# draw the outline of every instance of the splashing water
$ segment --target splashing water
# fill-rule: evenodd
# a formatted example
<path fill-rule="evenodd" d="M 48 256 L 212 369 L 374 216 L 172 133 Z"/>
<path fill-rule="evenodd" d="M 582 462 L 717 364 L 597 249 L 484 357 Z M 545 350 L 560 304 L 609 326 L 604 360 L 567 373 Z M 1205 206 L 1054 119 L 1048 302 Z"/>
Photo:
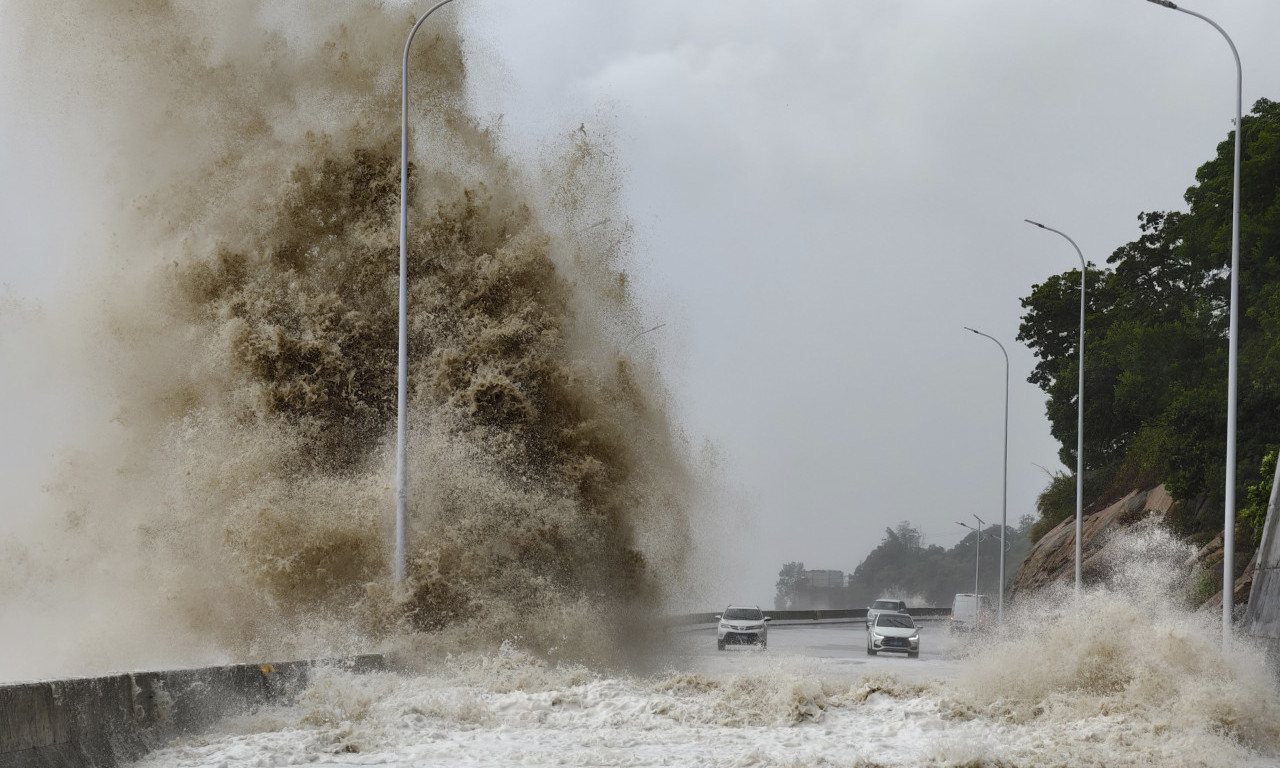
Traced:
<path fill-rule="evenodd" d="M 322 674 L 297 705 L 230 720 L 214 733 L 152 756 L 154 766 L 319 761 L 354 752 L 392 764 L 578 764 L 1060 766 L 1273 764 L 1280 751 L 1280 705 L 1260 654 L 1243 642 L 1225 658 L 1214 645 L 1213 622 L 1182 607 L 1184 547 L 1156 528 L 1116 536 L 1109 545 L 1110 577 L 1075 604 L 1069 594 L 1045 594 L 1010 608 L 1010 627 L 961 653 L 922 662 L 916 675 L 857 665 L 861 636 L 839 637 L 849 653 L 816 659 L 803 644 L 790 655 L 780 626 L 765 653 L 707 660 L 674 641 L 668 670 L 649 675 L 599 671 L 627 625 L 614 619 L 657 605 L 683 563 L 694 472 L 666 412 L 659 377 L 617 349 L 646 326 L 625 282 L 626 228 L 617 212 L 616 178 L 598 145 L 565 139 L 543 173 L 518 172 L 493 133 L 466 113 L 464 56 L 446 15 L 419 42 L 414 61 L 411 316 L 412 555 L 408 588 L 388 588 L 394 367 L 399 52 L 412 15 L 369 0 L 341 4 L 79 0 L 57 6 L 10 0 L 23 31 L 32 103 L 63 119 L 84 163 L 83 183 L 113 202 L 87 219 L 111 224 L 86 244 L 86 279 L 76 312 L 65 320 L 5 299 L 4 353 L 54 346 L 85 382 L 75 438 L 38 514 L 7 515 L 0 597 L 0 645 L 0 677 L 14 678 L 388 647 L 422 670 L 414 676 Z M 693 633 L 686 642 L 709 649 L 709 637 Z"/>
<path fill-rule="evenodd" d="M 338 763 L 349 752 L 362 762 L 401 766 L 603 765 L 794 766 L 1209 766 L 1261 768 L 1280 760 L 1280 699 L 1259 653 L 1243 643 L 1227 658 L 1217 650 L 1214 617 L 1197 615 L 1185 606 L 1181 573 L 1189 549 L 1156 527 L 1115 535 L 1107 551 L 1111 577 L 1075 602 L 1070 591 L 1019 600 L 1004 631 L 975 640 L 952 638 L 939 626 L 925 627 L 921 661 L 865 657 L 861 632 L 844 626 L 773 627 L 769 652 L 717 653 L 708 632 L 691 632 L 673 640 L 667 670 L 646 675 L 604 672 L 574 664 L 554 664 L 509 645 L 495 651 L 467 652 L 414 676 L 325 673 L 297 705 L 229 721 L 216 733 L 178 744 L 148 759 L 145 765 L 214 766 L 233 761 Z M 833 644 L 844 644 L 846 653 L 830 654 Z"/>
<path fill-rule="evenodd" d="M 959 682 L 964 695 L 957 700 L 964 711 L 1019 724 L 1058 728 L 1098 745 L 1097 755 L 1139 744 L 1145 754 L 1158 754 L 1195 764 L 1220 764 L 1221 754 L 1235 754 L 1235 746 L 1264 749 L 1270 755 L 1280 749 L 1280 706 L 1273 674 L 1262 651 L 1240 637 L 1227 656 L 1218 648 L 1216 619 L 1188 608 L 1187 564 L 1195 550 L 1154 521 L 1114 534 L 1101 554 L 1105 580 L 1084 590 L 1078 603 L 1066 586 L 1015 606 L 1004 632 L 975 652 Z"/>
<path fill-rule="evenodd" d="M 520 172 L 499 147 L 499 137 L 465 112 L 465 60 L 454 24 L 444 15 L 418 38 L 411 71 L 410 388 L 410 556 L 404 588 L 388 587 L 396 378 L 399 52 L 413 19 L 408 9 L 367 0 L 340 4 L 89 0 L 61 5 L 54 24 L 38 2 L 21 7 L 30 99 L 73 127 L 93 123 L 95 149 L 110 159 L 100 181 L 87 163 L 83 184 L 97 184 L 113 232 L 85 253 L 93 294 L 82 296 L 74 335 L 89 339 L 81 358 L 109 411 L 84 426 L 48 493 L 51 510 L 10 546 L 18 566 L 0 574 L 0 618 L 29 630 L 0 651 L 0 679 L 254 657 L 346 652 L 433 632 L 436 646 L 489 647 L 512 635 L 543 652 L 595 659 L 608 654 L 628 627 L 598 621 L 604 613 L 639 614 L 658 606 L 685 559 L 686 506 L 694 483 L 684 445 L 669 420 L 658 375 L 618 350 L 644 323 L 624 273 L 628 228 L 616 205 L 617 181 L 601 147 L 578 133 L 560 143 L 539 171 Z"/>

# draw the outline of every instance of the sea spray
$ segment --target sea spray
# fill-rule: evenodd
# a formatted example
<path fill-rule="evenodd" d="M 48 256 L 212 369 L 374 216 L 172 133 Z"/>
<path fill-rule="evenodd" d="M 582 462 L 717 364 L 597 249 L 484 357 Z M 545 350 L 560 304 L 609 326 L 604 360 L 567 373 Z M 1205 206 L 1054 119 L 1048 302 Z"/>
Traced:
<path fill-rule="evenodd" d="M 111 408 L 83 429 L 48 491 L 52 514 L 20 546 L 31 561 L 56 556 L 62 568 L 4 574 L 5 617 L 27 630 L 0 670 L 8 678 L 239 658 L 349 652 L 431 633 L 456 647 L 492 647 L 512 637 L 546 654 L 606 658 L 630 627 L 602 616 L 638 616 L 657 607 L 685 563 L 687 505 L 694 484 L 683 440 L 670 421 L 661 380 L 629 339 L 646 326 L 625 275 L 629 233 L 603 138 L 574 134 L 550 146 L 540 170 L 523 172 L 501 149 L 499 135 L 466 113 L 464 54 L 454 23 L 445 14 L 419 37 L 412 60 L 409 307 L 410 549 L 406 584 L 396 589 L 389 581 L 396 363 L 399 53 L 413 17 L 408 8 L 366 0 L 343 4 L 98 0 L 63 4 L 52 24 L 36 2 L 13 14 L 27 25 L 29 95 L 52 114 L 92 121 L 97 161 L 86 163 L 83 184 L 96 186 L 113 225 L 84 256 L 94 297 L 77 308 L 95 379 Z"/>
<path fill-rule="evenodd" d="M 1094 572 L 1107 575 L 1076 602 L 1071 589 L 1022 597 L 1008 609 L 1006 629 L 963 640 L 938 627 L 925 627 L 921 660 L 864 656 L 858 627 L 779 627 L 768 652 L 719 653 L 705 630 L 673 634 L 668 670 L 644 675 L 549 662 L 516 646 L 462 652 L 412 677 L 325 672 L 297 706 L 258 713 L 153 756 L 146 765 L 216 766 L 226 761 L 315 762 L 332 753 L 359 752 L 364 762 L 392 765 L 820 765 L 972 767 L 1163 766 L 1253 768 L 1274 765 L 1280 753 L 1280 702 L 1261 655 L 1243 642 L 1226 658 L 1217 647 L 1213 619 L 1188 610 L 1182 590 L 1188 547 L 1154 524 L 1114 534 Z M 848 653 L 831 653 L 841 643 Z"/>
<path fill-rule="evenodd" d="M 1229 655 L 1221 652 L 1215 618 L 1187 607 L 1185 562 L 1194 551 L 1154 519 L 1112 535 L 1095 565 L 1101 580 L 1084 588 L 1078 600 L 1065 585 L 1020 599 L 1007 612 L 1006 628 L 974 644 L 956 687 L 957 712 L 1060 733 L 1064 748 L 1080 756 L 1084 764 L 1108 764 L 1108 751 L 1177 756 L 1184 764 L 1211 763 L 1241 747 L 1275 754 L 1280 748 L 1280 697 L 1264 655 L 1244 638 L 1237 638 Z"/>

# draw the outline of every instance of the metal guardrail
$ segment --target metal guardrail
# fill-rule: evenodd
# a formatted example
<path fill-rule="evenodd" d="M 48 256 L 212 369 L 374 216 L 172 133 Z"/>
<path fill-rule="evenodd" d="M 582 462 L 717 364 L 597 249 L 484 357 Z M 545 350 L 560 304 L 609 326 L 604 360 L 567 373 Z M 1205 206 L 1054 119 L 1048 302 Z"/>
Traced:
<path fill-rule="evenodd" d="M 774 624 L 835 623 L 841 620 L 846 621 L 865 620 L 867 608 L 852 609 L 781 610 L 771 611 L 765 610 L 764 614 L 773 619 Z M 717 622 L 717 612 L 674 615 L 667 618 L 668 626 L 675 628 L 712 624 Z M 906 612 L 915 618 L 922 619 L 939 619 L 950 615 L 950 608 L 911 608 Z"/>

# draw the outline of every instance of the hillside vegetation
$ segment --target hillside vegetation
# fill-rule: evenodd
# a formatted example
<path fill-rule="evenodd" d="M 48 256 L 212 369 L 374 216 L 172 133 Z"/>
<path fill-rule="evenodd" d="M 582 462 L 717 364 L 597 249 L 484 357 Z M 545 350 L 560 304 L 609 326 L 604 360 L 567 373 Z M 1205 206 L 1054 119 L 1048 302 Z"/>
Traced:
<path fill-rule="evenodd" d="M 1194 512 L 1171 520 L 1178 534 L 1203 542 L 1221 529 L 1225 476 L 1229 299 L 1234 136 L 1229 135 L 1196 174 L 1197 183 L 1185 192 L 1188 210 L 1140 213 L 1141 237 L 1114 250 L 1103 268 L 1088 266 L 1086 307 L 1084 449 L 1086 505 L 1096 509 L 1132 490 L 1164 483 L 1175 499 L 1200 499 L 1208 503 L 1183 505 Z M 1280 105 L 1263 98 L 1244 119 L 1241 182 L 1241 264 L 1239 272 L 1239 368 L 1236 491 L 1243 524 L 1237 527 L 1242 570 L 1258 539 L 1280 433 Z M 1022 302 L 1025 312 L 1018 337 L 1040 358 L 1028 380 L 1048 394 L 1047 413 L 1064 465 L 1076 467 L 1079 297 L 1080 271 L 1071 269 L 1034 286 Z M 1033 541 L 1074 512 L 1074 474 L 1058 474 L 1039 499 L 1041 517 L 1032 530 Z"/>

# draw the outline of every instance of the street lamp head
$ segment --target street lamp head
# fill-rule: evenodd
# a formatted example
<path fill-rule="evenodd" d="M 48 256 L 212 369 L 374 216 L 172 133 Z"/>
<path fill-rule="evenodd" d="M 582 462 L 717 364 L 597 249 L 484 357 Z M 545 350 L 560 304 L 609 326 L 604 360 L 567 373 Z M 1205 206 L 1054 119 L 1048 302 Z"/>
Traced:
<path fill-rule="evenodd" d="M 1024 219 L 1025 222 L 1033 225 L 1042 229 L 1047 229 L 1046 226 L 1038 222 L 1028 219 Z"/>
<path fill-rule="evenodd" d="M 964 329 L 973 333 L 981 335 L 980 332 L 972 328 L 965 326 Z"/>
<path fill-rule="evenodd" d="M 1167 8 L 1178 10 L 1178 6 L 1174 3 L 1169 0 L 1149 0 L 1147 1 Z"/>

